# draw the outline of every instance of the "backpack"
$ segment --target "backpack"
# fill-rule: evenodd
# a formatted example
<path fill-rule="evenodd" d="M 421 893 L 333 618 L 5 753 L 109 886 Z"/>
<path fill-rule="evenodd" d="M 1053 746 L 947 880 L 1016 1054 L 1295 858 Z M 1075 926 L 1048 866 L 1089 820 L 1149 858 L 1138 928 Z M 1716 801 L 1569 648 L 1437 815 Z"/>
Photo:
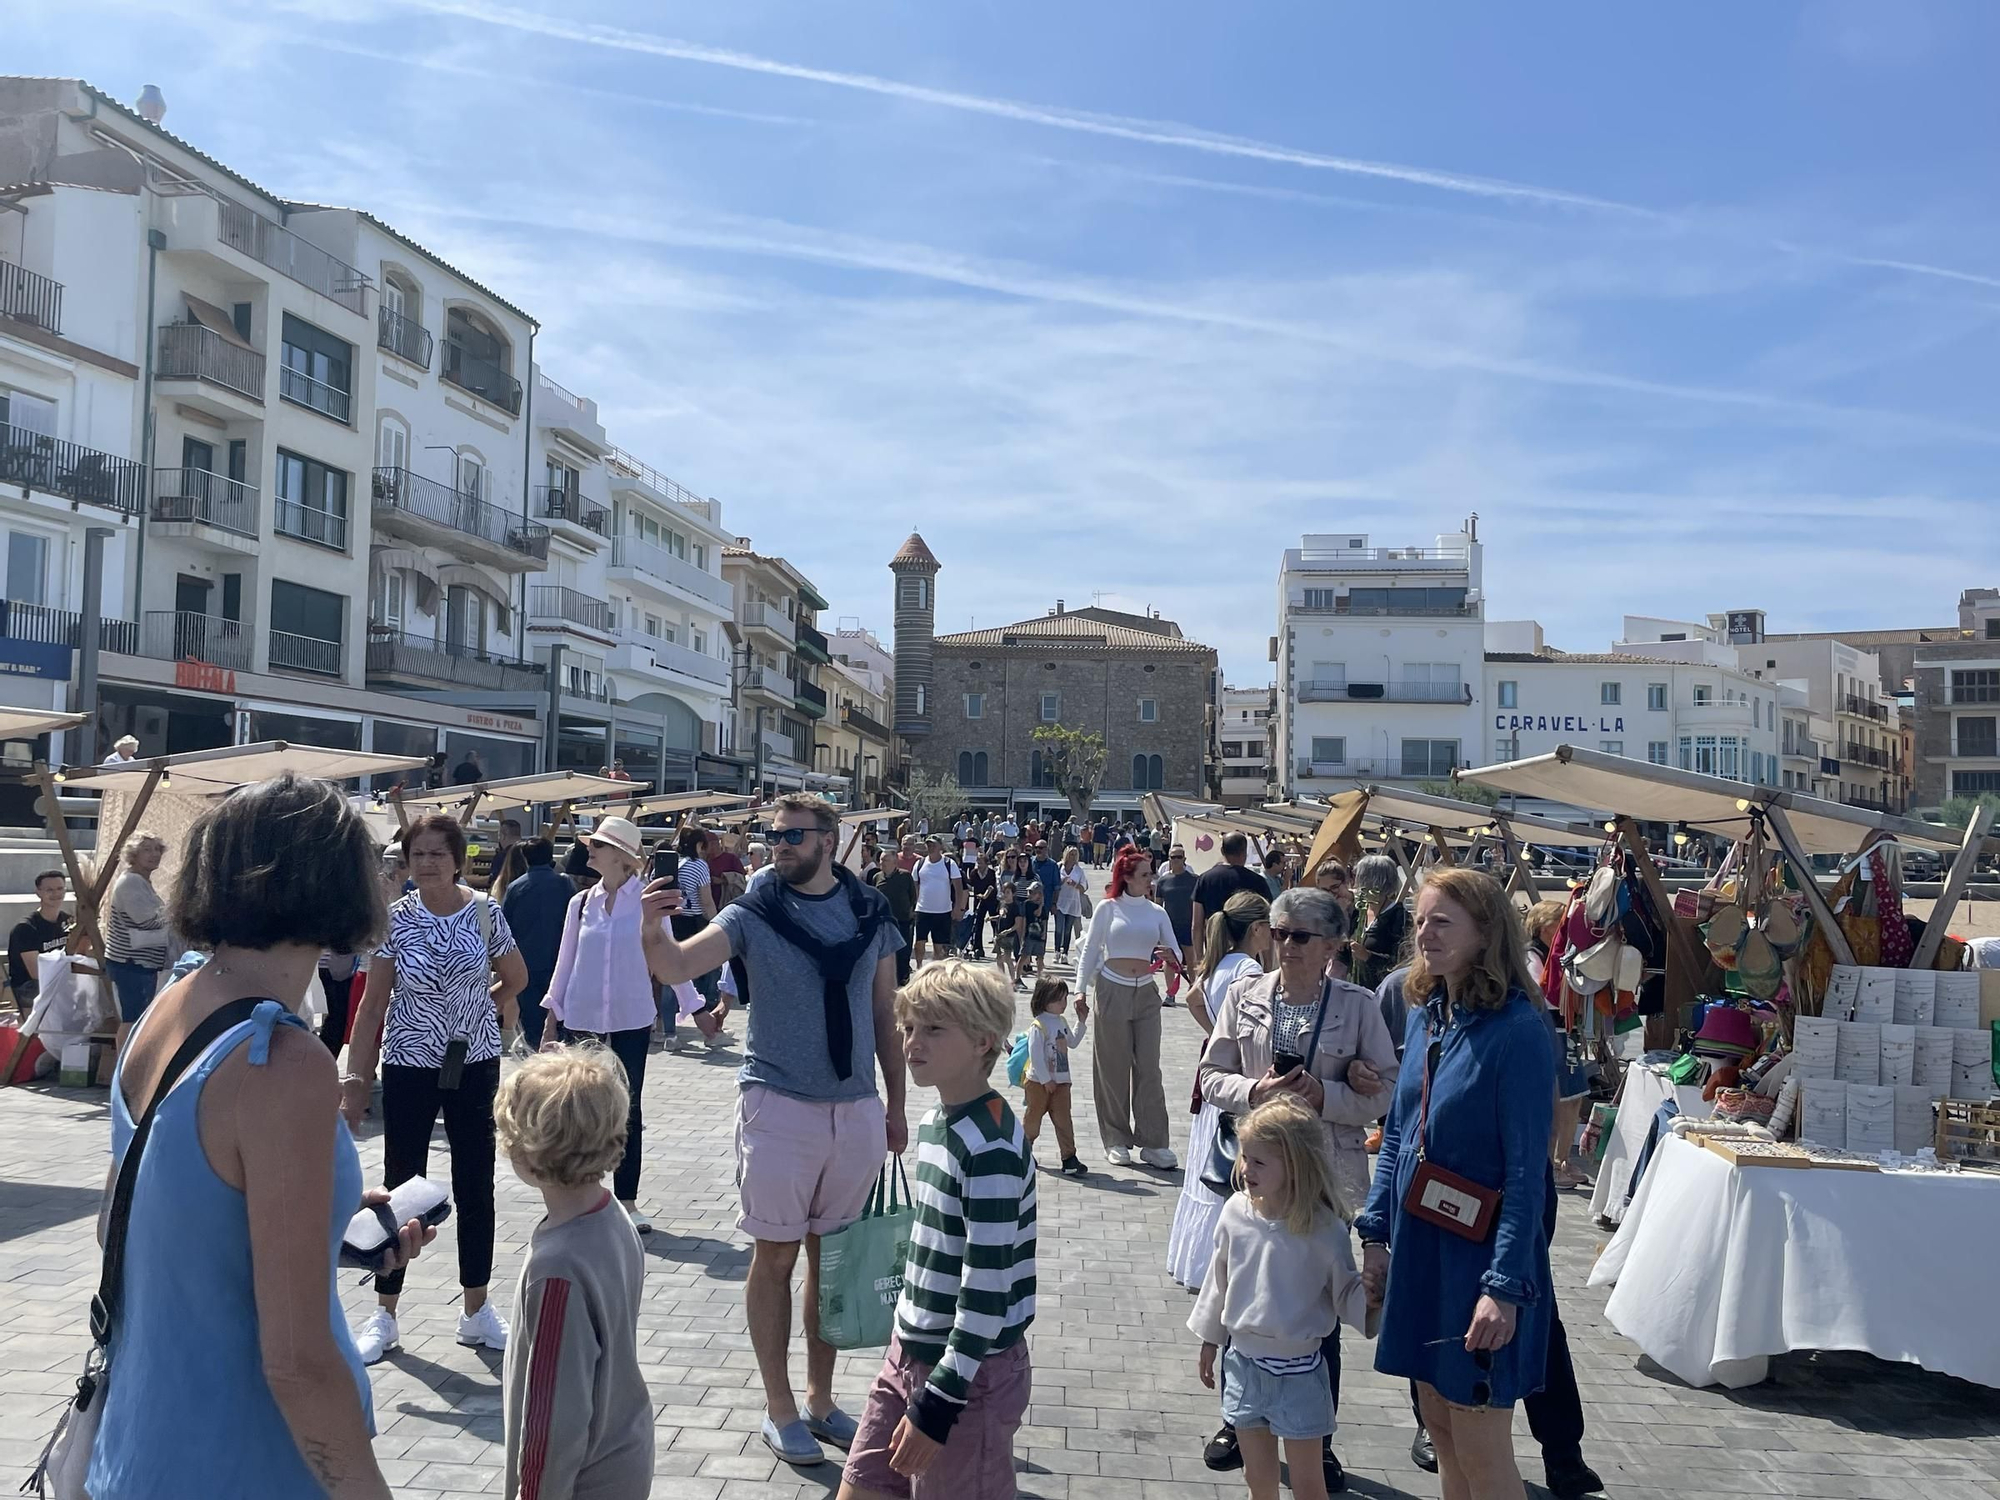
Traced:
<path fill-rule="evenodd" d="M 1030 1038 L 1027 1032 L 1017 1034 L 1010 1039 L 1006 1067 L 1007 1076 L 1010 1086 L 1020 1087 L 1024 1083 L 1029 1058 Z"/>

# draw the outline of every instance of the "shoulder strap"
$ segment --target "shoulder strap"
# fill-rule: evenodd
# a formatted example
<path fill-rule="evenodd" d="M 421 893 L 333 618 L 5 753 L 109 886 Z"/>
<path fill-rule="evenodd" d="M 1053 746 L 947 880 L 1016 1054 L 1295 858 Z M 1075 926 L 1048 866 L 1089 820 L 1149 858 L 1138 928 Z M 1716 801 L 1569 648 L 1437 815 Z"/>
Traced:
<path fill-rule="evenodd" d="M 91 1304 L 91 1331 L 95 1344 L 107 1347 L 122 1297 L 122 1270 L 126 1235 L 138 1170 L 157 1111 L 181 1075 L 225 1032 L 249 1019 L 263 1000 L 259 998 L 244 998 L 225 1003 L 203 1020 L 178 1048 L 160 1076 L 151 1099 L 136 1126 L 119 1167 L 106 1226 L 103 1264 L 99 1289 Z"/>

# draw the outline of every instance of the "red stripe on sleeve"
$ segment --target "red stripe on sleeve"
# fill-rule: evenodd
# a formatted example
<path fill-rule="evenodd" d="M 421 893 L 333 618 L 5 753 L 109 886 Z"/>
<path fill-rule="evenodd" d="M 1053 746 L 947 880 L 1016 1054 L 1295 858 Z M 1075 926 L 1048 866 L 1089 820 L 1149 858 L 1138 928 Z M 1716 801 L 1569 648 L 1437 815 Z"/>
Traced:
<path fill-rule="evenodd" d="M 538 1500 L 547 1455 L 550 1423 L 561 1356 L 562 1331 L 570 1285 L 566 1279 L 552 1277 L 543 1283 L 542 1299 L 533 1337 L 522 1431 L 519 1500 Z"/>

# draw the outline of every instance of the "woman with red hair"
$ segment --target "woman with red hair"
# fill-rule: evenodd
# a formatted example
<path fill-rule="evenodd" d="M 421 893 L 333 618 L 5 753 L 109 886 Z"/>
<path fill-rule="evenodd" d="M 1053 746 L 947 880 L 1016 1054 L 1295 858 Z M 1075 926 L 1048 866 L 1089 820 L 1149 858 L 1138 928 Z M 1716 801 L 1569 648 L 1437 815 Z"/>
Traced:
<path fill-rule="evenodd" d="M 1097 1117 L 1108 1160 L 1115 1165 L 1132 1165 L 1135 1156 L 1147 1166 L 1169 1171 L 1179 1164 L 1169 1145 L 1169 1123 L 1160 1066 L 1161 1000 L 1152 976 L 1156 955 L 1163 950 L 1178 962 L 1181 952 L 1165 909 L 1151 902 L 1153 876 L 1150 856 L 1129 845 L 1114 860 L 1107 897 L 1094 908 L 1079 962 L 1077 988 L 1092 990 L 1098 1032 L 1092 1048 Z"/>

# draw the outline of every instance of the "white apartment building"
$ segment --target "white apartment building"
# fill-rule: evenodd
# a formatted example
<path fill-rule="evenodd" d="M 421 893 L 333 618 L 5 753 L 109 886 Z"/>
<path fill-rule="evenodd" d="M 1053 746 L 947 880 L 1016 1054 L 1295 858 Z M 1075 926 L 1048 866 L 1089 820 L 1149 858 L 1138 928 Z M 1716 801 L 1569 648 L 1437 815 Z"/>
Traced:
<path fill-rule="evenodd" d="M 21 487 L 23 529 L 46 544 L 9 542 L 10 587 L 27 594 L 6 627 L 78 637 L 75 624 L 45 614 L 80 606 L 80 534 L 93 520 L 126 517 L 107 553 L 98 739 L 133 731 L 147 752 L 187 750 L 268 738 L 398 752 L 471 734 L 496 754 L 533 751 L 534 724 L 371 692 L 366 688 L 372 492 L 376 463 L 380 320 L 373 302 L 386 254 L 444 276 L 447 268 L 385 231 L 364 246 L 355 216 L 291 203 L 247 180 L 101 92 L 75 80 L 0 78 L 0 182 L 12 183 L 3 248 L 18 258 L 0 277 L 15 313 L 1 383 L 8 387 L 3 469 Z M 51 501 L 72 515 L 59 533 Z"/>
<path fill-rule="evenodd" d="M 1300 547 L 1285 552 L 1279 580 L 1278 630 L 1271 649 L 1276 672 L 1276 778 L 1285 796 L 1335 791 L 1348 781 L 1416 782 L 1440 778 L 1475 761 L 1484 738 L 1479 697 L 1484 661 L 1482 555 L 1474 516 L 1458 533 L 1437 536 L 1430 546 L 1377 547 L 1362 533 L 1306 534 Z"/>
<path fill-rule="evenodd" d="M 1223 802 L 1234 805 L 1259 805 L 1273 796 L 1270 735 L 1275 689 L 1270 686 L 1248 688 L 1227 686 L 1221 687 L 1218 729 L 1220 764 L 1220 791 Z"/>
<path fill-rule="evenodd" d="M 827 710 L 826 690 L 815 680 L 818 667 L 832 660 L 828 640 L 815 624 L 816 612 L 827 605 L 804 574 L 782 557 L 757 553 L 744 536 L 723 551 L 723 573 L 734 589 L 734 614 L 730 627 L 736 654 L 735 749 L 753 760 L 764 793 L 826 785 L 818 766 L 818 730 Z"/>
<path fill-rule="evenodd" d="M 833 661 L 819 676 L 829 692 L 831 719 L 822 742 L 822 768 L 852 778 L 851 793 L 857 805 L 876 805 L 899 762 L 896 739 L 891 728 L 894 703 L 894 656 L 869 629 L 843 621 L 829 640 Z"/>
<path fill-rule="evenodd" d="M 1812 712 L 1810 696 L 1803 684 L 1786 682 L 1779 684 L 1781 787 L 1817 797 L 1827 797 L 1826 779 L 1838 776 L 1838 757 L 1829 753 L 1833 740 L 1832 721 Z"/>

